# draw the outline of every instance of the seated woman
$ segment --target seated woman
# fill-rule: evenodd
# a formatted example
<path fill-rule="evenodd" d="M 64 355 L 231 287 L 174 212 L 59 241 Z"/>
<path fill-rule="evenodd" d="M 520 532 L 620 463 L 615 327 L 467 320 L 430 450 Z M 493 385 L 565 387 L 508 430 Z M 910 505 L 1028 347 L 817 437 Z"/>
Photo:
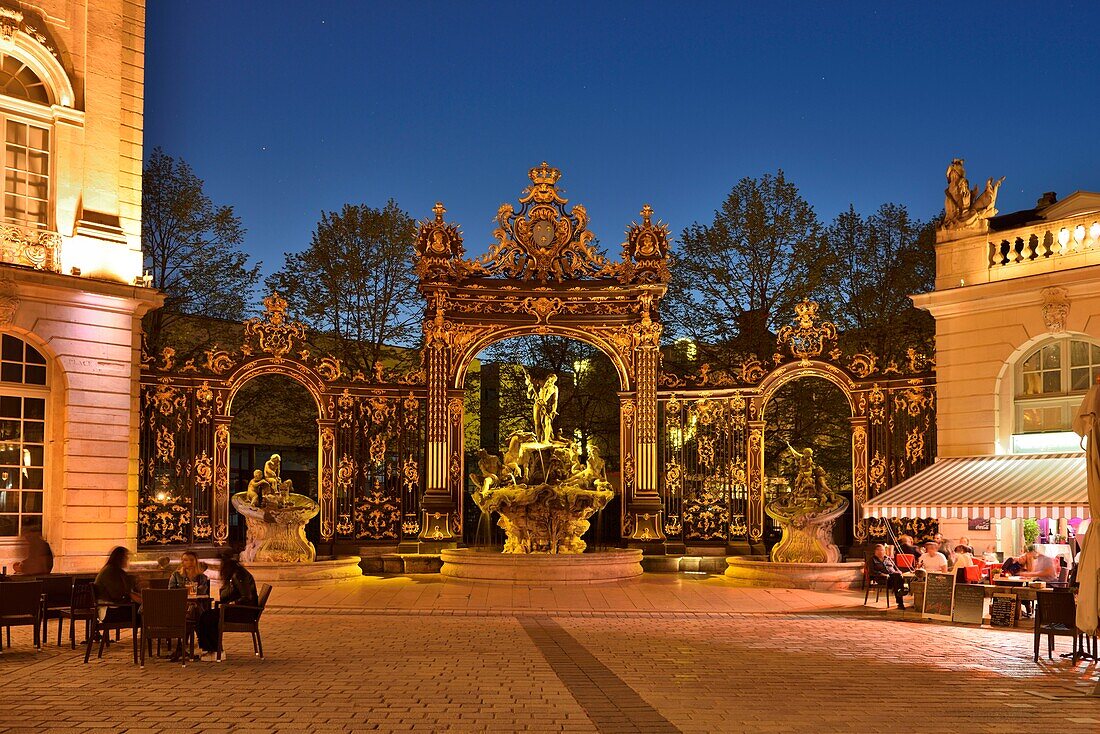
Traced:
<path fill-rule="evenodd" d="M 975 565 L 969 546 L 961 543 L 954 548 L 955 561 L 952 568 L 955 570 L 968 567 Z"/>
<path fill-rule="evenodd" d="M 210 580 L 199 563 L 197 555 L 192 551 L 185 551 L 181 556 L 180 564 L 170 577 L 168 585 L 169 589 L 180 588 L 188 588 L 193 584 L 195 588 L 194 595 L 201 596 L 209 596 L 210 590 Z"/>
<path fill-rule="evenodd" d="M 111 552 L 105 564 L 96 577 L 93 586 L 97 602 L 101 603 L 99 614 L 101 621 L 130 621 L 133 607 L 109 606 L 107 605 L 127 605 L 131 602 L 141 602 L 140 588 L 135 578 L 127 572 L 129 560 L 129 550 L 124 547 L 116 547 Z"/>
<path fill-rule="evenodd" d="M 219 594 L 221 606 L 227 607 L 224 612 L 226 621 L 233 622 L 237 621 L 246 622 L 255 617 L 256 612 L 252 609 L 258 605 L 258 597 L 254 578 L 231 554 L 222 556 L 220 570 L 221 586 Z M 218 645 L 218 631 L 221 612 L 218 608 L 203 612 L 198 622 L 197 633 L 199 645 L 203 652 L 202 660 L 214 660 Z"/>

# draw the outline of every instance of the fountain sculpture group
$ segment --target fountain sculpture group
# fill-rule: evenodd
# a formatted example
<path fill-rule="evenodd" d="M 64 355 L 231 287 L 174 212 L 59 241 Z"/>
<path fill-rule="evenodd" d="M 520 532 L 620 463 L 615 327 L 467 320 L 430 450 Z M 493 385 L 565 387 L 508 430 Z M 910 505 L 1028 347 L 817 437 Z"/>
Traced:
<path fill-rule="evenodd" d="M 246 492 L 237 493 L 232 499 L 233 506 L 247 521 L 246 546 L 239 556 L 245 562 L 294 563 L 312 563 L 316 557 L 316 549 L 305 535 L 305 525 L 320 512 L 318 504 L 307 496 L 294 493 L 291 480 L 281 478 L 281 457 L 274 453 L 266 462 L 263 470 L 256 470 Z"/>
<path fill-rule="evenodd" d="M 551 374 L 538 386 L 524 370 L 529 397 L 533 399 L 533 419 L 535 432 L 518 432 L 510 435 L 503 455 L 496 456 L 483 449 L 478 452 L 478 474 L 470 474 L 474 486 L 473 499 L 484 515 L 499 513 L 498 524 L 507 534 L 503 553 L 516 554 L 542 553 L 557 554 L 576 554 L 585 552 L 586 545 L 581 536 L 590 528 L 589 517 L 604 508 L 614 495 L 605 475 L 604 463 L 594 445 L 588 446 L 587 459 L 583 464 L 574 442 L 553 436 L 553 420 L 557 413 L 558 390 L 556 376 Z"/>

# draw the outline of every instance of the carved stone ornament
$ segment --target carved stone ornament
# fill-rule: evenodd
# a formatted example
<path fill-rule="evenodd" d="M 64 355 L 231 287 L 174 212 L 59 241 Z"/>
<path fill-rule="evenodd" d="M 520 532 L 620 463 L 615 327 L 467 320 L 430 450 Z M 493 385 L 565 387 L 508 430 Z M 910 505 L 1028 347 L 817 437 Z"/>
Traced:
<path fill-rule="evenodd" d="M 3 6 L 0 6 L 0 43 L 10 47 L 14 42 L 15 34 L 21 31 L 39 43 L 52 55 L 56 58 L 60 58 L 55 46 L 49 38 L 38 28 L 32 23 L 28 21 L 24 13 L 20 10 Z"/>
<path fill-rule="evenodd" d="M 20 303 L 18 296 L 18 291 L 14 281 L 9 275 L 5 274 L 6 275 L 0 278 L 0 327 L 9 327 L 13 322 Z"/>
<path fill-rule="evenodd" d="M 1041 294 L 1043 302 L 1042 311 L 1044 322 L 1049 333 L 1054 334 L 1063 333 L 1066 329 L 1070 305 L 1067 291 L 1064 287 L 1053 286 L 1042 289 Z"/>

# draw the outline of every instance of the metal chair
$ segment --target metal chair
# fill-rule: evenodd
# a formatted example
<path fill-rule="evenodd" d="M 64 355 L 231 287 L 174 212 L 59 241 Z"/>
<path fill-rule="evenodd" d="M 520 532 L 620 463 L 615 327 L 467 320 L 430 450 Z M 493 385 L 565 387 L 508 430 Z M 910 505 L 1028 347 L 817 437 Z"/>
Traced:
<path fill-rule="evenodd" d="M 146 647 L 152 657 L 152 641 L 157 638 L 158 644 L 161 639 L 175 640 L 181 650 L 188 635 L 187 612 L 187 602 L 188 594 L 186 589 L 146 589 L 142 594 L 140 667 L 144 668 Z M 188 655 L 182 655 L 184 666 Z"/>
<path fill-rule="evenodd" d="M 93 617 L 92 634 L 87 637 L 84 661 L 86 664 L 90 657 L 91 647 L 97 635 L 100 642 L 97 658 L 101 658 L 107 641 L 107 636 L 111 630 L 119 631 L 123 629 L 131 629 L 133 644 L 133 663 L 138 664 L 139 621 L 137 605 L 132 602 L 121 604 L 114 604 L 99 602 L 97 612 Z M 101 620 L 98 611 L 105 612 Z"/>
<path fill-rule="evenodd" d="M 65 574 L 58 574 L 39 577 L 43 587 L 43 596 L 41 618 L 42 627 L 41 636 L 44 642 L 48 637 L 48 620 L 53 619 L 58 619 L 58 647 L 61 643 L 61 612 L 71 606 L 74 581 L 74 576 Z"/>
<path fill-rule="evenodd" d="M 1053 659 L 1054 636 L 1063 636 L 1072 638 L 1072 658 L 1075 665 L 1080 654 L 1079 646 L 1080 638 L 1076 625 L 1076 602 L 1073 594 L 1064 590 L 1039 590 L 1036 594 L 1037 600 L 1034 633 L 1034 661 L 1038 662 L 1039 655 L 1040 637 L 1045 634 L 1048 639 L 1048 658 Z"/>
<path fill-rule="evenodd" d="M 217 660 L 221 660 L 223 649 L 222 639 L 225 632 L 246 632 L 251 634 L 254 647 L 254 654 L 263 659 L 264 655 L 259 630 L 259 621 L 270 595 L 272 588 L 269 584 L 263 584 L 260 588 L 258 596 L 258 602 L 257 606 L 234 604 L 218 606 L 219 616 L 218 641 L 217 648 Z"/>
<path fill-rule="evenodd" d="M 36 650 L 41 648 L 40 619 L 42 607 L 42 581 L 6 581 L 0 584 L 0 627 L 6 628 L 8 648 L 11 648 L 11 626 L 33 626 L 33 639 Z"/>
<path fill-rule="evenodd" d="M 886 601 L 886 608 L 890 609 L 890 590 L 888 587 L 888 577 L 870 575 L 869 566 L 865 564 L 864 572 L 865 588 L 865 596 L 864 605 L 867 605 L 870 590 L 874 588 L 876 592 L 876 605 L 879 601 L 882 590 L 887 590 Z"/>
<path fill-rule="evenodd" d="M 92 580 L 76 578 L 72 587 L 69 607 L 58 609 L 58 644 L 61 645 L 61 628 L 65 619 L 70 619 L 69 632 L 71 649 L 75 649 L 75 625 L 77 620 L 83 620 L 85 624 L 85 643 L 90 638 L 92 622 L 96 617 L 97 609 Z"/>

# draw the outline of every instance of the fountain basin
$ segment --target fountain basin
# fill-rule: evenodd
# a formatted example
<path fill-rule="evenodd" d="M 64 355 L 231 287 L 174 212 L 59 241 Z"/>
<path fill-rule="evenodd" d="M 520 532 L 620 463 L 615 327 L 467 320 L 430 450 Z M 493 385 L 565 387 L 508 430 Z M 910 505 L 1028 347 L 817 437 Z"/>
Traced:
<path fill-rule="evenodd" d="M 359 556 L 339 556 L 334 558 L 318 559 L 308 563 L 252 562 L 242 564 L 253 576 L 257 585 L 267 583 L 276 588 L 315 588 L 331 586 L 350 579 L 363 577 Z M 204 559 L 208 565 L 207 574 L 215 584 L 220 583 L 219 562 L 216 558 Z"/>
<path fill-rule="evenodd" d="M 737 586 L 826 590 L 858 589 L 863 581 L 863 561 L 828 563 L 788 563 L 749 559 L 735 556 L 726 558 L 727 566 L 724 575 Z"/>
<path fill-rule="evenodd" d="M 510 554 L 466 548 L 441 550 L 442 567 L 440 573 L 446 577 L 466 581 L 538 584 L 580 584 L 614 582 L 636 578 L 642 574 L 642 551 L 638 549 L 615 549 L 576 554 Z"/>

